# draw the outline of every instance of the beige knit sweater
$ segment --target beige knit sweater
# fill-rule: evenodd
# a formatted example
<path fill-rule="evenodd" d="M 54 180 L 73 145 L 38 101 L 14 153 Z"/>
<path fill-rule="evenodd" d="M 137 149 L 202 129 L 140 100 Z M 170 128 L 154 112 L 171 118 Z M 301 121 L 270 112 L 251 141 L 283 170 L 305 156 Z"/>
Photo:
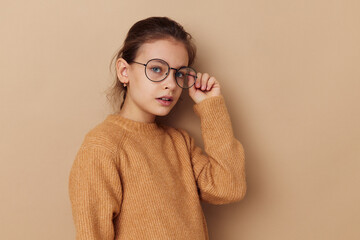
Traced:
<path fill-rule="evenodd" d="M 223 96 L 209 97 L 194 106 L 194 111 L 200 117 L 205 153 L 198 147 L 194 145 L 194 140 L 185 130 L 152 123 L 137 122 L 114 114 L 108 115 L 106 119 L 95 127 L 86 135 L 74 161 L 70 174 L 69 183 L 69 192 L 76 231 L 76 240 L 144 240 L 148 239 L 155 240 L 169 239 L 196 240 L 209 239 L 206 221 L 200 204 L 200 200 L 213 204 L 224 204 L 239 201 L 244 197 L 246 191 L 244 149 L 241 143 L 234 137 L 230 119 Z"/>

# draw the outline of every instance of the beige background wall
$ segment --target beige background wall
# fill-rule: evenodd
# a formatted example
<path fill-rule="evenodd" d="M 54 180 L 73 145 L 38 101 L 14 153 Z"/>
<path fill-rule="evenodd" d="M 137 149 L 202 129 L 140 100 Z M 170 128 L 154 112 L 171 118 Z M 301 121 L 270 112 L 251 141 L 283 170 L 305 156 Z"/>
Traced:
<path fill-rule="evenodd" d="M 360 93 L 360 2 L 356 0 L 309 0 L 177 1 L 78 1 L 0 0 L 0 239 L 56 240 L 75 239 L 67 188 L 69 171 L 76 153 L 86 133 L 110 112 L 104 93 L 111 81 L 108 65 L 111 57 L 120 46 L 129 27 L 137 20 L 154 15 L 171 17 L 183 24 L 196 40 L 198 48 L 197 69 L 215 75 L 221 83 L 236 135 L 245 147 L 247 164 L 248 194 L 242 202 L 221 206 L 203 205 L 212 240 L 277 240 L 360 239 L 360 173 Z M 184 94 L 184 100 L 164 122 L 186 128 L 202 147 L 199 121 L 192 111 L 192 101 Z"/>

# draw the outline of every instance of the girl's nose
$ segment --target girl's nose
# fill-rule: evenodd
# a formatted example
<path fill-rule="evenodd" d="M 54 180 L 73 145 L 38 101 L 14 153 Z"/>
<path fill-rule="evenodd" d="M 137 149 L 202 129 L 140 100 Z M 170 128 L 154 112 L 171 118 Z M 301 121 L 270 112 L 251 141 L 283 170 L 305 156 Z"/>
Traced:
<path fill-rule="evenodd" d="M 176 70 L 172 69 L 171 68 L 166 78 L 162 81 L 165 88 L 173 89 L 177 87 L 178 87 L 176 81 L 175 74 Z"/>

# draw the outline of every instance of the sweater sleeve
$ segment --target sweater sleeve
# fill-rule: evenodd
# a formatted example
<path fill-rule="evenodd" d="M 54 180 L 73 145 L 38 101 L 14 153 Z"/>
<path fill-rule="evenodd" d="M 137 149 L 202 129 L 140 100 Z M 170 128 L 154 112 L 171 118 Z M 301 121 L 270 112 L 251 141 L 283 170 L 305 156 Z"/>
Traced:
<path fill-rule="evenodd" d="M 206 99 L 199 103 L 194 105 L 194 112 L 200 117 L 202 134 L 204 145 L 205 155 L 200 147 L 196 146 L 192 137 L 190 137 L 190 151 L 194 174 L 196 179 L 199 190 L 200 199 L 206 202 L 219 205 L 239 201 L 243 198 L 246 192 L 245 159 L 244 149 L 242 145 L 238 140 L 234 138 L 232 127 L 229 115 L 226 107 L 224 98 L 220 95 Z"/>
<path fill-rule="evenodd" d="M 72 206 L 72 210 L 76 231 L 76 240 L 113 240 L 115 235 L 114 231 L 113 220 L 120 212 L 120 206 L 122 199 L 122 190 L 119 172 L 115 163 L 114 154 L 98 145 L 89 145 L 81 148 L 77 154 L 70 172 L 69 183 L 69 194 Z"/>

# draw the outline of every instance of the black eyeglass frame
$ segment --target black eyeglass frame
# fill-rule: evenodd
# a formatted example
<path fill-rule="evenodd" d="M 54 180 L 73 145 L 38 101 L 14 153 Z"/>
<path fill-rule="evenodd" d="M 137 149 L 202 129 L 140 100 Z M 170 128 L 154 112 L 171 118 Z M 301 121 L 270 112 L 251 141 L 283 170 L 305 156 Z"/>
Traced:
<path fill-rule="evenodd" d="M 136 63 L 144 66 L 145 68 L 145 74 L 148 79 L 153 82 L 159 82 L 164 80 L 168 76 L 171 69 L 175 70 L 175 76 L 176 82 L 178 86 L 184 89 L 186 89 L 191 88 L 196 82 L 197 78 L 196 74 L 195 76 L 190 74 L 187 74 L 195 78 L 195 80 L 193 84 L 191 86 L 187 87 L 183 87 L 179 85 L 176 75 L 180 70 L 185 68 L 189 68 L 195 72 L 197 75 L 197 71 L 196 70 L 192 68 L 187 66 L 183 66 L 178 69 L 170 67 L 168 63 L 165 60 L 161 59 L 156 58 L 148 60 L 146 64 L 135 61 L 129 62 L 132 63 Z M 163 79 L 159 80 L 156 81 L 149 78 L 146 71 L 148 63 L 154 60 L 158 60 L 166 64 L 168 68 L 168 70 L 165 75 Z"/>

